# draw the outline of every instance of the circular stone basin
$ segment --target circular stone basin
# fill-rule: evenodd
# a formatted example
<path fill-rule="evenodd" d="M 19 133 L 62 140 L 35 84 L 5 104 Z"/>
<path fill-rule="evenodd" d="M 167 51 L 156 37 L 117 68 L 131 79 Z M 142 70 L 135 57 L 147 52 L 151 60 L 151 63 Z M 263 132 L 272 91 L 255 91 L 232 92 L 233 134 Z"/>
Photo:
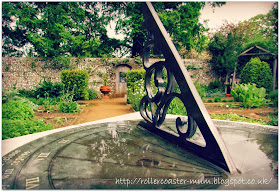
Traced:
<path fill-rule="evenodd" d="M 160 138 L 138 125 L 139 121 L 121 121 L 116 122 L 88 125 L 63 131 L 40 138 L 14 150 L 2 157 L 2 189 L 9 189 L 185 189 L 216 189 L 277 189 L 278 169 L 278 135 L 276 129 L 242 126 L 234 127 L 221 121 L 215 123 L 225 142 L 240 173 L 232 176 L 218 167 Z M 169 131 L 176 130 L 175 121 L 170 119 L 165 122 L 163 127 Z M 203 140 L 198 132 L 194 138 L 198 141 Z"/>

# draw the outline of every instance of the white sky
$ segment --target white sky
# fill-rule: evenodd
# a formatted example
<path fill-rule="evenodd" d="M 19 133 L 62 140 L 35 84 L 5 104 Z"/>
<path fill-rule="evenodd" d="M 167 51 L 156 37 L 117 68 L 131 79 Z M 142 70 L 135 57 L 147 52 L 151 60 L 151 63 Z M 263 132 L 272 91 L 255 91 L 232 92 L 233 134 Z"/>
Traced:
<path fill-rule="evenodd" d="M 209 27 L 211 31 L 220 27 L 224 22 L 226 20 L 231 23 L 232 22 L 236 24 L 240 21 L 248 20 L 249 19 L 259 14 L 266 14 L 272 9 L 274 1 L 230 1 L 221 7 L 211 8 L 208 4 L 201 10 L 201 14 L 200 21 L 203 22 L 203 20 L 209 20 L 208 23 L 208 27 Z"/>
<path fill-rule="evenodd" d="M 227 1 L 226 5 L 221 6 L 223 7 L 218 7 L 214 8 L 214 9 L 207 4 L 206 5 L 201 11 L 200 22 L 203 22 L 203 20 L 210 20 L 207 22 L 209 29 L 210 27 L 210 32 L 220 27 L 224 22 L 226 20 L 229 22 L 237 23 L 241 21 L 247 20 L 259 14 L 267 14 L 272 8 L 274 2 L 277 2 L 275 1 Z M 124 35 L 116 35 L 113 29 L 107 28 L 108 32 L 108 36 L 111 37 L 122 39 Z M 114 28 L 114 24 L 112 24 L 112 28 Z"/>

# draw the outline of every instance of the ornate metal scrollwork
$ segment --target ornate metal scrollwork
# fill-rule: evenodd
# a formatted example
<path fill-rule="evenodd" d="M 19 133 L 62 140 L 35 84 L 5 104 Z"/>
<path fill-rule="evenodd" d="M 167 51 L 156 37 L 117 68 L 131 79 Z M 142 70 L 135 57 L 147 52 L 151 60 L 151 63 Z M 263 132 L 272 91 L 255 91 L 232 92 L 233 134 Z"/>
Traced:
<path fill-rule="evenodd" d="M 182 147 L 190 150 L 202 157 L 232 173 L 236 173 L 236 168 L 230 156 L 224 143 L 212 121 L 180 57 L 176 49 L 153 7 L 151 3 L 143 3 L 143 12 L 145 20 L 145 27 L 150 34 L 148 42 L 145 44 L 143 56 L 143 66 L 146 71 L 145 84 L 147 95 L 143 97 L 140 103 L 140 112 L 142 116 L 146 121 L 150 130 L 159 135 Z M 187 117 L 178 117 L 176 120 L 176 126 L 178 137 L 163 131 L 160 128 L 164 121 L 170 104 L 176 97 L 181 100 L 187 112 Z M 150 65 L 149 62 L 149 49 L 153 44 L 160 48 L 166 61 L 160 61 Z M 189 138 L 193 137 L 199 127 L 207 146 L 200 146 L 190 141 Z M 180 91 L 175 93 L 174 89 L 176 82 L 178 84 Z M 152 90 L 152 84 L 154 84 L 157 90 Z"/>

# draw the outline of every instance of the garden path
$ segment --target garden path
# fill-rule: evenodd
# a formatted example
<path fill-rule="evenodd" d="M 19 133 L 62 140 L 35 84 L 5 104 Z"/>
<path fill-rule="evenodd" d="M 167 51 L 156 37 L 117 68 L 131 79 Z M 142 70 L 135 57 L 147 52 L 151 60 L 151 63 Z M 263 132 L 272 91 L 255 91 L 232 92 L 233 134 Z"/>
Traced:
<path fill-rule="evenodd" d="M 74 123 L 75 124 L 85 123 L 88 122 L 111 117 L 122 115 L 134 112 L 134 111 L 131 106 L 132 105 L 126 104 L 126 103 L 124 98 L 110 98 L 112 99 L 104 100 L 99 100 L 79 101 L 79 103 L 86 103 L 87 105 L 83 110 L 77 117 L 77 118 Z"/>

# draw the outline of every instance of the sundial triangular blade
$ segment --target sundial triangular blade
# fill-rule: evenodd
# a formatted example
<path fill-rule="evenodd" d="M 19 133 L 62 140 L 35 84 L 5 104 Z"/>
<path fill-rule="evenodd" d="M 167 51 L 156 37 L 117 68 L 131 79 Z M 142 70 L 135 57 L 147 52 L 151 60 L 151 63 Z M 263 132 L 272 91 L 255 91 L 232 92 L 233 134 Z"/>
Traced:
<path fill-rule="evenodd" d="M 191 151 L 217 165 L 231 173 L 237 172 L 236 168 L 226 147 L 223 140 L 212 121 L 205 107 L 199 94 L 196 89 L 188 72 L 182 60 L 171 39 L 150 2 L 143 3 L 143 12 L 145 20 L 145 27 L 151 35 L 152 40 L 147 43 L 144 49 L 143 58 L 143 63 L 146 70 L 145 85 L 147 91 L 147 95 L 142 100 L 140 104 L 140 112 L 143 118 L 156 129 L 150 129 L 171 141 L 172 141 L 184 148 L 186 148 Z M 175 97 L 179 98 L 183 102 L 188 114 L 188 119 L 183 119 L 179 117 L 176 122 L 179 137 L 162 132 L 158 127 L 163 123 L 166 115 L 168 106 Z M 148 51 L 149 43 L 152 43 L 161 50 L 166 61 L 161 61 L 151 65 L 148 62 L 149 55 Z M 200 146 L 188 140 L 194 133 L 196 125 L 198 126 L 206 142 L 206 147 Z M 168 76 L 168 80 L 167 87 L 163 87 L 162 78 L 162 68 L 166 68 Z M 157 94 L 153 94 L 151 88 L 151 81 L 153 72 L 154 74 L 154 82 L 158 89 Z M 173 93 L 173 87 L 176 80 L 180 89 L 180 93 Z M 185 133 L 180 131 L 183 125 L 187 125 L 189 130 Z"/>

